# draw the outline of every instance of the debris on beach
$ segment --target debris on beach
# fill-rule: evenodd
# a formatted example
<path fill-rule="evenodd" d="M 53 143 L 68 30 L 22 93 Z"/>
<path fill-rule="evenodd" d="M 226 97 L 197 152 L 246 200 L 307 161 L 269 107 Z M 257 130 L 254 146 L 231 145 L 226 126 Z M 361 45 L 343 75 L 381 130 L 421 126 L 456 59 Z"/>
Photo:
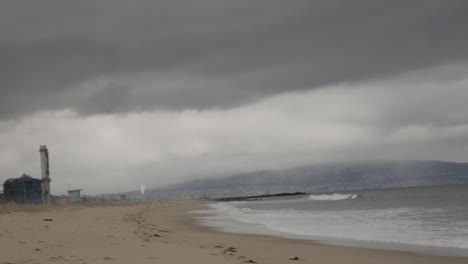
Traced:
<path fill-rule="evenodd" d="M 230 252 L 237 253 L 237 250 L 235 248 L 231 247 L 230 247 L 224 251 L 225 253 Z"/>

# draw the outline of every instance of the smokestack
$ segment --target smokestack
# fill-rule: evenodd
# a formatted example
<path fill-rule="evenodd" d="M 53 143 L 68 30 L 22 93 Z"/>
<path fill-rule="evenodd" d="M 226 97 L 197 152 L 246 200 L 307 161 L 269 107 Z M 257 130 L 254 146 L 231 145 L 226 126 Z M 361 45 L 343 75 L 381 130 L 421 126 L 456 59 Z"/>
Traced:
<path fill-rule="evenodd" d="M 40 154 L 41 168 L 41 179 L 42 195 L 43 203 L 49 204 L 51 202 L 50 195 L 50 182 L 51 180 L 49 176 L 50 176 L 49 157 L 49 153 L 46 145 L 41 145 L 39 150 Z"/>

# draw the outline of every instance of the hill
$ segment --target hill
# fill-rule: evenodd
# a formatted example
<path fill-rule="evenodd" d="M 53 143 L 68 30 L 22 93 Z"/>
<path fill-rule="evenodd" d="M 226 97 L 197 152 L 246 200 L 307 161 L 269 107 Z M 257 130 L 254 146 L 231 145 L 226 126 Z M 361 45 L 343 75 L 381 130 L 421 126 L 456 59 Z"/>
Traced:
<path fill-rule="evenodd" d="M 149 199 L 180 198 L 189 198 L 207 197 L 214 198 L 245 195 L 259 195 L 278 192 L 307 192 L 311 193 L 326 192 L 334 192 L 355 190 L 434 185 L 457 184 L 468 183 L 468 163 L 458 163 L 438 161 L 370 161 L 366 162 L 334 163 L 299 167 L 275 171 L 258 171 L 234 175 L 223 178 L 196 180 L 157 189 L 148 190 L 145 196 Z M 128 194 L 130 198 L 133 192 Z"/>

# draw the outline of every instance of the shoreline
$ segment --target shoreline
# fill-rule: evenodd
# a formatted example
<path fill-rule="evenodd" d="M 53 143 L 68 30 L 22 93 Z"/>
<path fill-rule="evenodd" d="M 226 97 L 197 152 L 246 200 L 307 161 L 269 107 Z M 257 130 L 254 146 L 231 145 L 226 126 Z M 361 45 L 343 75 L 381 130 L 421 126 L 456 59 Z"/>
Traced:
<path fill-rule="evenodd" d="M 238 263 L 261 263 L 282 264 L 286 263 L 353 264 L 372 264 L 376 263 L 391 264 L 397 263 L 406 264 L 431 264 L 448 263 L 459 264 L 468 262 L 468 258 L 427 255 L 418 253 L 386 250 L 357 248 L 321 244 L 307 240 L 281 238 L 271 236 L 227 233 L 218 231 L 198 224 L 190 211 L 203 209 L 207 205 L 206 201 L 184 200 L 180 201 L 161 201 L 149 203 L 116 205 L 75 205 L 55 207 L 22 207 L 18 210 L 6 209 L 0 205 L 0 246 L 2 250 L 2 261 L 8 263 L 65 263 L 70 262 L 83 264 L 88 263 L 199 263 L 209 264 Z"/>
<path fill-rule="evenodd" d="M 327 243 L 319 240 L 314 240 L 299 238 L 288 238 L 266 234 L 258 234 L 236 233 L 226 232 L 213 227 L 200 224 L 196 218 L 196 215 L 201 216 L 210 214 L 200 213 L 192 213 L 188 211 L 185 216 L 189 218 L 188 223 L 192 229 L 202 232 L 206 232 L 216 234 L 222 236 L 228 236 L 232 239 L 247 240 L 254 240 L 248 242 L 254 242 L 261 241 L 264 246 L 266 241 L 270 244 L 277 246 L 283 244 L 289 246 L 280 246 L 273 251 L 289 256 L 288 252 L 298 252 L 297 247 L 301 247 L 300 251 L 304 255 L 298 259 L 307 261 L 307 255 L 311 255 L 309 250 L 321 252 L 320 256 L 312 256 L 311 259 L 316 258 L 323 260 L 318 263 L 342 263 L 345 261 L 348 263 L 375 263 L 376 260 L 380 263 L 463 263 L 468 261 L 467 256 L 452 256 L 433 254 L 397 249 L 376 248 L 358 247 L 350 245 L 343 245 Z M 334 256 L 337 255 L 351 255 L 354 259 L 344 258 L 337 261 Z M 202 202 L 201 207 L 205 208 L 211 202 Z M 276 263 L 274 259 L 269 259 L 270 263 Z M 329 252 L 333 254 L 321 254 Z"/>
<path fill-rule="evenodd" d="M 208 228 L 210 231 L 234 234 L 253 235 L 258 235 L 263 236 L 306 241 L 311 242 L 315 244 L 337 246 L 354 248 L 371 249 L 406 252 L 424 254 L 437 256 L 468 257 L 468 250 L 463 248 L 437 246 L 413 244 L 394 242 L 388 242 L 365 240 L 360 240 L 342 237 L 325 237 L 306 235 L 301 235 L 272 230 L 265 227 L 247 223 L 240 222 L 234 219 L 216 219 L 224 217 L 222 215 L 206 212 L 209 211 L 208 205 L 220 201 L 211 201 L 206 204 L 207 210 L 198 210 L 191 212 L 194 219 L 194 225 Z"/>

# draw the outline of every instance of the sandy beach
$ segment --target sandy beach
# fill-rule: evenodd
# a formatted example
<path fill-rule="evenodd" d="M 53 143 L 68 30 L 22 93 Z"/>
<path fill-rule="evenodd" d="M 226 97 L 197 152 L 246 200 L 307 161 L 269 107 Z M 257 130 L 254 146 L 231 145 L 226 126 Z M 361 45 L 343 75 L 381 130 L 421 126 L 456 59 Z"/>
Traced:
<path fill-rule="evenodd" d="M 413 263 L 468 263 L 468 258 L 437 256 L 406 252 L 368 249 L 323 245 L 307 241 L 263 236 L 225 233 L 198 226 L 188 211 L 205 208 L 206 202 L 196 201 L 163 201 L 143 204 L 101 205 L 28 206 L 12 205 L 0 205 L 0 263 L 105 263 L 202 263 L 206 264 L 225 263 L 351 263 Z"/>

